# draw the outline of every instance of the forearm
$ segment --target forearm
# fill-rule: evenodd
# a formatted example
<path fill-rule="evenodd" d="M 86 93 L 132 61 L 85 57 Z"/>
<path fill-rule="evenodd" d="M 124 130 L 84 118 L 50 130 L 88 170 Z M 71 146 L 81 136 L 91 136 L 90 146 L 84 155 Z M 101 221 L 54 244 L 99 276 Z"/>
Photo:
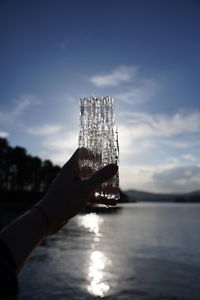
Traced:
<path fill-rule="evenodd" d="M 17 270 L 18 274 L 34 250 L 42 241 L 45 237 L 47 232 L 46 228 L 46 224 L 44 218 L 38 210 L 33 208 L 29 211 L 14 221 L 8 226 L 0 233 L 0 237 L 6 244 L 9 248 L 14 260 L 16 265 Z"/>

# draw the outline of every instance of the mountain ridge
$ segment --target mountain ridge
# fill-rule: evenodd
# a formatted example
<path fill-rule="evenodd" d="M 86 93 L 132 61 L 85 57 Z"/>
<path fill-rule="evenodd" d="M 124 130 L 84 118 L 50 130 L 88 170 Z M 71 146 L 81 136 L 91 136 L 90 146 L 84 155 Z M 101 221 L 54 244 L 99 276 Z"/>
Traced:
<path fill-rule="evenodd" d="M 125 192 L 129 198 L 129 202 L 138 202 L 142 201 L 149 202 L 200 202 L 200 190 L 197 190 L 189 192 L 183 193 L 172 193 L 166 194 L 168 193 L 157 193 L 141 191 L 133 189 L 132 189 L 125 191 Z"/>

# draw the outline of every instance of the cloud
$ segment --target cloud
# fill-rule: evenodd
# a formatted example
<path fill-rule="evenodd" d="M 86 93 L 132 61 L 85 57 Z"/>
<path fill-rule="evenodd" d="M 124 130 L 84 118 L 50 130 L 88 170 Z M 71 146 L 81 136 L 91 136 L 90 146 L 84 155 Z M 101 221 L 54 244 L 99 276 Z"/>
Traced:
<path fill-rule="evenodd" d="M 187 114 L 183 114 L 177 113 L 171 116 L 162 114 L 154 115 L 149 114 L 145 113 L 131 112 L 124 112 L 120 114 L 124 119 L 123 124 L 119 126 L 121 131 L 126 133 L 129 137 L 129 139 L 137 139 L 155 137 L 153 138 L 170 137 L 175 136 L 180 134 L 189 133 L 200 133 L 200 112 L 196 112 Z"/>
<path fill-rule="evenodd" d="M 187 140 L 180 139 L 172 140 L 168 140 L 164 139 L 166 140 L 161 140 L 161 142 L 164 146 L 165 145 L 175 148 L 182 149 L 189 148 L 193 147 L 200 146 L 200 142 L 197 138 L 197 140 L 193 140 L 191 141 L 187 139 Z"/>
<path fill-rule="evenodd" d="M 120 84 L 122 82 L 126 82 L 131 80 L 135 75 L 137 71 L 137 68 L 135 67 L 120 66 L 114 70 L 110 73 L 108 74 L 96 75 L 90 78 L 90 82 L 91 82 L 98 87 L 112 86 L 116 86 Z"/>
<path fill-rule="evenodd" d="M 131 164 L 122 164 L 119 169 L 120 181 L 120 185 L 124 190 L 131 189 L 144 190 L 148 191 L 152 190 L 151 182 L 151 175 L 154 168 L 154 166 L 136 166 L 135 167 L 133 163 Z"/>
<path fill-rule="evenodd" d="M 0 136 L 1 138 L 5 138 L 9 136 L 9 133 L 4 131 L 0 131 Z"/>
<path fill-rule="evenodd" d="M 180 193 L 189 192 L 195 190 L 199 190 L 200 186 L 200 166 L 196 165 L 177 166 L 172 164 L 170 165 L 155 166 L 153 165 L 138 165 L 140 166 L 123 165 L 120 169 L 120 185 L 122 185 L 124 189 L 134 189 L 153 192 L 168 193 Z"/>
<path fill-rule="evenodd" d="M 18 116 L 28 107 L 32 104 L 33 104 L 33 103 L 35 99 L 33 96 L 27 95 L 22 95 L 16 102 L 16 106 L 14 108 L 11 113 L 14 116 Z"/>
<path fill-rule="evenodd" d="M 178 164 L 180 161 L 180 159 L 176 157 L 167 157 L 166 160 L 166 162 L 170 164 L 170 163 L 173 164 Z"/>
<path fill-rule="evenodd" d="M 137 80 L 138 81 L 131 84 L 131 88 L 130 86 L 127 91 L 123 91 L 125 92 L 119 94 L 115 94 L 114 97 L 117 101 L 121 101 L 127 104 L 140 104 L 144 103 L 148 100 L 155 96 L 160 87 L 156 81 L 152 79 L 142 79 L 138 78 Z"/>
<path fill-rule="evenodd" d="M 195 160 L 196 162 L 196 159 L 193 155 L 189 154 L 184 154 L 186 155 L 182 155 L 182 158 L 186 160 L 194 162 Z"/>
<path fill-rule="evenodd" d="M 55 133 L 47 137 L 43 140 L 42 145 L 43 150 L 41 153 L 42 157 L 51 159 L 54 163 L 62 165 L 68 160 L 73 153 L 78 147 L 78 132 L 74 131 L 69 131 L 66 133 L 62 131 L 55 134 Z"/>
<path fill-rule="evenodd" d="M 155 181 L 156 186 L 164 191 L 184 192 L 188 192 L 194 190 L 199 190 L 200 188 L 200 166 L 196 165 L 191 165 L 189 166 L 179 166 L 166 170 L 155 172 L 152 179 Z"/>
<path fill-rule="evenodd" d="M 190 153 L 182 153 L 183 148 L 189 146 L 191 147 L 199 145 L 200 131 L 200 112 L 196 111 L 191 113 L 177 113 L 169 115 L 161 114 L 152 115 L 148 113 L 134 112 L 120 112 L 120 120 L 118 128 L 119 134 L 120 164 L 120 184 L 123 189 L 136 188 L 134 189 L 156 192 L 187 192 L 200 187 L 199 175 L 198 171 L 199 167 L 197 163 L 200 159 L 194 156 Z M 189 165 L 195 161 L 196 165 Z M 179 146 L 179 138 L 181 137 L 180 144 Z M 183 177 L 180 176 L 183 171 Z M 169 155 L 167 159 L 166 155 Z"/>
<path fill-rule="evenodd" d="M 146 78 L 138 71 L 138 67 L 134 66 L 120 66 L 115 69 L 110 73 L 108 74 L 96 75 L 90 78 L 90 82 L 91 82 L 98 87 L 118 87 L 119 84 L 126 83 L 126 85 L 122 86 L 120 93 L 114 93 L 115 100 L 129 104 L 140 104 L 145 102 L 148 100 L 153 98 L 161 88 L 162 86 L 161 82 L 153 78 Z"/>
<path fill-rule="evenodd" d="M 135 89 L 131 89 L 130 91 L 119 94 L 114 95 L 114 97 L 115 99 L 123 102 L 129 104 L 140 104 L 145 102 L 147 97 L 146 96 L 146 92 L 143 90 L 139 88 L 133 88 Z"/>
<path fill-rule="evenodd" d="M 43 142 L 43 147 L 44 145 L 47 149 L 54 150 L 60 150 L 73 149 L 77 148 L 78 144 L 78 134 L 79 133 L 70 131 L 71 132 L 65 133 L 63 132 L 58 135 L 57 134 L 46 138 Z"/>
<path fill-rule="evenodd" d="M 10 110 L 6 110 L 2 108 L 0 110 L 0 124 L 2 124 L 2 126 L 9 125 L 13 123 L 23 114 L 26 109 L 32 105 L 40 103 L 38 99 L 35 96 L 31 95 L 22 95 L 17 98 L 18 99 L 13 99 L 12 102 L 14 104 Z"/>
<path fill-rule="evenodd" d="M 28 129 L 28 133 L 34 135 L 50 135 L 60 132 L 62 128 L 63 127 L 59 125 L 45 124 L 45 125 L 34 127 Z"/>

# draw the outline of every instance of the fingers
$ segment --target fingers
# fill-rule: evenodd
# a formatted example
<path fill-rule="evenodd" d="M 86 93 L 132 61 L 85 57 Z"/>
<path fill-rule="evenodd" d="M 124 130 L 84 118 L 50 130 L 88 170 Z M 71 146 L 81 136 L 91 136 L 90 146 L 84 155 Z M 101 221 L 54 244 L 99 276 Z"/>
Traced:
<path fill-rule="evenodd" d="M 98 171 L 88 179 L 86 181 L 85 179 L 85 184 L 86 184 L 90 192 L 96 189 L 99 185 L 113 177 L 117 172 L 118 170 L 118 166 L 114 164 L 109 164 Z"/>
<path fill-rule="evenodd" d="M 78 161 L 79 149 L 78 147 L 76 150 L 66 164 L 72 165 L 76 162 Z"/>
<path fill-rule="evenodd" d="M 64 171 L 65 173 L 70 171 L 71 175 L 76 177 L 78 176 L 80 172 L 79 171 L 79 160 L 86 158 L 84 157 L 90 158 L 88 157 L 93 158 L 94 155 L 93 154 L 90 150 L 87 149 L 82 147 L 83 148 L 77 148 L 77 149 L 71 157 L 65 164 L 62 169 L 63 169 L 63 173 Z"/>
<path fill-rule="evenodd" d="M 62 173 L 65 174 L 69 173 L 73 176 L 77 176 L 79 172 L 78 160 L 79 150 L 78 148 L 71 157 L 64 165 L 62 169 Z"/>
<path fill-rule="evenodd" d="M 90 160 L 99 159 L 101 158 L 101 154 L 97 152 L 93 153 L 95 152 L 93 152 L 89 149 L 82 147 L 80 148 L 79 149 L 79 158 L 81 159 L 85 159 Z"/>
<path fill-rule="evenodd" d="M 87 184 L 88 188 L 90 191 L 94 191 L 97 187 L 111 178 L 116 174 L 118 170 L 118 166 L 114 164 L 110 164 L 106 166 L 98 171 L 92 176 L 87 180 L 84 182 Z M 114 206 L 117 204 L 117 200 L 115 199 L 109 199 L 106 197 L 99 196 L 99 197 L 94 196 L 93 192 L 88 201 L 89 203 L 98 204 L 103 204 L 109 206 Z"/>
<path fill-rule="evenodd" d="M 113 199 L 109 199 L 105 197 L 100 197 L 102 196 L 98 197 L 92 196 L 91 198 L 90 196 L 88 203 L 97 204 L 102 204 L 108 206 L 116 206 L 118 202 L 117 200 Z"/>

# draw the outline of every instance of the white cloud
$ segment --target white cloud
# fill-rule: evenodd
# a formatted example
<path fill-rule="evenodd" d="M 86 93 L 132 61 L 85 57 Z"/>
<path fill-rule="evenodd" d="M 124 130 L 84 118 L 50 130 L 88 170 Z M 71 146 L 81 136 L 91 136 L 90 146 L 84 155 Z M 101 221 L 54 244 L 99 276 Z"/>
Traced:
<path fill-rule="evenodd" d="M 122 82 L 126 82 L 131 80 L 135 75 L 137 71 L 137 68 L 135 67 L 120 66 L 114 70 L 110 73 L 108 74 L 96 75 L 90 78 L 90 82 L 99 87 L 112 86 L 116 86 L 120 84 Z"/>
<path fill-rule="evenodd" d="M 128 132 L 129 139 L 138 139 L 150 137 L 158 138 L 163 137 L 167 137 L 174 136 L 185 133 L 200 133 L 200 112 L 198 112 L 187 114 L 182 114 L 182 115 L 178 113 L 171 116 L 161 114 L 157 115 L 151 115 L 146 113 L 130 112 L 121 113 L 121 116 L 126 117 L 123 124 L 119 126 L 122 132 Z"/>
<path fill-rule="evenodd" d="M 170 163 L 173 164 L 178 164 L 180 162 L 179 158 L 175 157 L 167 157 L 166 160 L 166 162 L 170 164 Z"/>
<path fill-rule="evenodd" d="M 131 89 L 130 91 L 119 94 L 114 95 L 114 98 L 119 101 L 121 101 L 128 104 L 140 104 L 145 102 L 146 100 L 146 92 L 143 90 L 139 88 L 133 88 L 135 89 Z"/>
<path fill-rule="evenodd" d="M 135 156 L 140 157 L 144 156 L 145 153 L 148 157 L 150 152 L 152 153 L 154 159 L 155 153 L 158 161 L 159 151 L 165 148 L 166 143 L 165 139 L 168 138 L 168 147 L 172 145 L 174 140 L 178 144 L 177 137 L 181 136 L 186 142 L 189 136 L 195 134 L 199 136 L 196 139 L 196 143 L 199 142 L 200 130 L 200 113 L 197 112 L 186 115 L 182 114 L 177 114 L 169 116 L 165 115 L 153 115 L 145 113 L 129 112 L 121 113 L 121 121 L 118 126 L 119 138 L 119 143 L 121 160 L 123 163 L 128 161 L 132 161 Z M 177 158 L 177 150 L 176 152 L 176 160 Z M 193 144 L 195 141 L 193 138 Z"/>
<path fill-rule="evenodd" d="M 27 95 L 23 95 L 16 101 L 16 105 L 13 110 L 12 113 L 13 116 L 18 116 L 28 107 L 33 103 L 35 98 L 33 96 Z"/>
<path fill-rule="evenodd" d="M 186 160 L 194 162 L 195 160 L 196 162 L 196 159 L 193 155 L 189 154 L 184 154 L 186 155 L 182 155 L 182 158 Z"/>
<path fill-rule="evenodd" d="M 48 137 L 44 140 L 43 145 L 44 146 L 49 149 L 52 150 L 61 150 L 72 149 L 76 149 L 78 144 L 78 134 L 79 133 L 70 131 L 70 132 L 65 133 L 63 132 L 58 135 L 58 134 Z"/>
<path fill-rule="evenodd" d="M 189 165 L 187 166 L 179 166 L 169 169 L 161 171 L 155 172 L 152 179 L 155 181 L 155 185 L 159 188 L 163 190 L 165 192 L 169 191 L 180 192 L 188 192 L 194 190 L 199 190 L 200 188 L 200 166 L 196 165 Z"/>
<path fill-rule="evenodd" d="M 42 157 L 51 159 L 54 163 L 62 165 L 64 163 L 68 160 L 73 153 L 78 147 L 78 132 L 74 131 L 66 132 L 60 132 L 55 134 L 49 135 L 51 136 L 46 137 L 42 143 L 43 150 L 41 154 L 43 156 Z"/>
<path fill-rule="evenodd" d="M 120 183 L 123 189 L 136 188 L 134 189 L 156 192 L 185 192 L 200 188 L 200 166 L 188 165 L 189 164 L 200 161 L 200 160 L 189 153 L 184 154 L 180 152 L 183 147 L 191 146 L 195 146 L 199 143 L 200 131 L 200 112 L 197 112 L 185 114 L 181 113 L 170 115 L 159 114 L 153 115 L 147 113 L 131 112 L 121 112 L 120 117 L 121 121 L 118 126 L 119 134 L 120 162 L 121 160 L 120 173 Z M 181 137 L 181 146 L 174 149 L 174 141 L 176 146 L 180 145 L 177 137 Z M 166 149 L 166 138 L 167 140 L 167 146 L 172 146 L 171 150 Z M 167 154 L 172 155 L 167 158 Z"/>
<path fill-rule="evenodd" d="M 123 190 L 132 189 L 151 191 L 153 190 L 153 188 L 151 182 L 151 178 L 154 168 L 154 166 L 134 166 L 134 164 L 124 164 L 119 167 L 120 182 L 120 186 L 121 186 Z"/>
<path fill-rule="evenodd" d="M 5 138 L 9 136 L 9 133 L 4 131 L 0 131 L 0 136 L 1 138 Z"/>
<path fill-rule="evenodd" d="M 114 93 L 114 97 L 117 101 L 126 103 L 127 104 L 140 104 L 145 102 L 148 100 L 153 98 L 161 88 L 162 84 L 153 78 L 147 78 L 143 76 L 138 70 L 137 66 L 120 66 L 111 72 L 107 74 L 96 75 L 90 78 L 90 82 L 91 82 L 98 87 L 118 87 L 119 84 L 126 83 L 126 85 L 121 89 L 120 93 Z"/>
<path fill-rule="evenodd" d="M 182 149 L 189 148 L 193 147 L 200 146 L 200 142 L 199 140 L 195 140 L 189 141 L 191 140 L 186 140 L 180 139 L 182 140 L 161 140 L 161 142 L 164 146 L 165 145 L 175 148 Z"/>
<path fill-rule="evenodd" d="M 38 104 L 40 103 L 38 99 L 35 96 L 31 95 L 22 95 L 17 98 L 18 99 L 13 99 L 12 102 L 13 104 L 11 109 L 10 110 L 6 110 L 2 108 L 0 110 L 0 123 L 3 126 L 9 125 L 16 121 L 16 119 L 20 117 L 24 112 L 27 108 L 34 104 Z"/>
<path fill-rule="evenodd" d="M 168 193 L 173 193 L 171 192 L 180 193 L 189 192 L 193 190 L 200 190 L 200 165 L 190 165 L 182 166 L 170 164 L 161 166 L 147 165 L 134 166 L 129 165 L 125 165 L 120 168 L 120 185 L 125 189 L 134 189 L 153 192 Z"/>
<path fill-rule="evenodd" d="M 59 125 L 45 124 L 45 125 L 34 127 L 28 129 L 28 133 L 32 134 L 33 135 L 50 135 L 60 132 L 62 128 L 63 127 Z"/>
<path fill-rule="evenodd" d="M 114 97 L 117 101 L 121 101 L 127 104 L 141 104 L 154 97 L 155 95 L 158 91 L 160 87 L 158 83 L 155 80 L 151 79 L 143 79 L 137 78 L 137 82 L 132 83 L 128 90 L 123 92 L 124 93 L 116 94 L 115 93 Z"/>
<path fill-rule="evenodd" d="M 156 173 L 160 172 L 164 172 L 164 171 L 172 168 L 176 168 L 176 164 L 170 163 L 160 166 L 158 165 L 156 166 L 152 164 L 147 165 L 143 164 L 139 165 L 134 165 L 133 163 L 131 164 L 125 164 L 121 166 L 119 170 L 120 172 L 120 184 L 125 190 L 130 189 L 134 189 L 138 190 L 155 192 L 159 192 L 163 191 L 156 183 L 154 178 L 153 178 Z M 166 189 L 165 192 L 167 191 Z"/>

